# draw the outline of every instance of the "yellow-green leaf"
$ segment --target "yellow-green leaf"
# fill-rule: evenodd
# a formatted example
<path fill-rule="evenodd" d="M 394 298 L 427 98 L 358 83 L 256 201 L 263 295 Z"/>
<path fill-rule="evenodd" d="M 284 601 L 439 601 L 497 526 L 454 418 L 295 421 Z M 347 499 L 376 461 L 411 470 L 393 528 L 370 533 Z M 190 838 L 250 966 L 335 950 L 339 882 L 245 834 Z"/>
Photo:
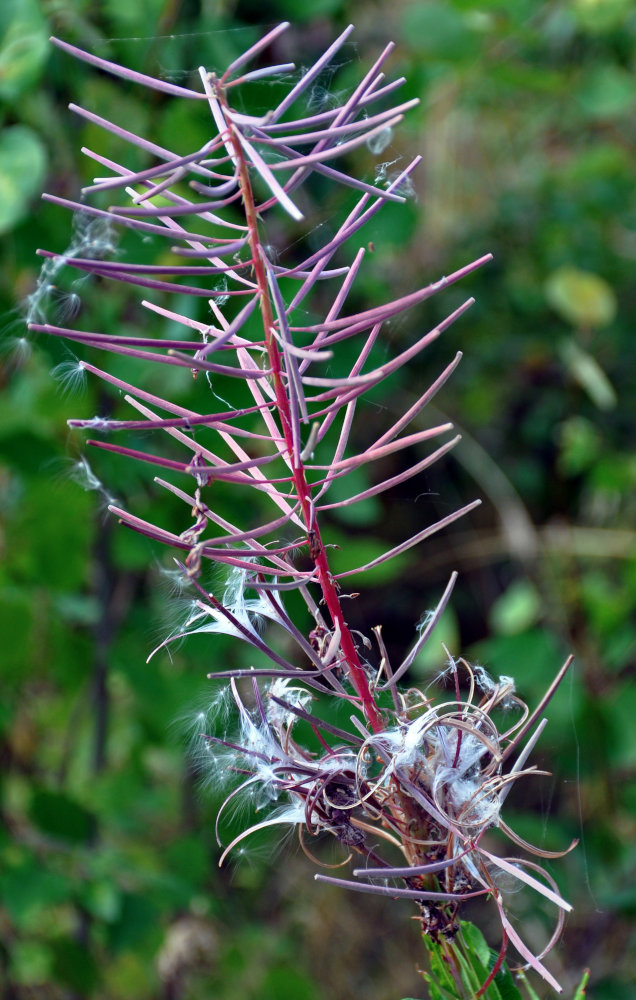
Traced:
<path fill-rule="evenodd" d="M 547 300 L 554 310 L 567 322 L 578 328 L 596 328 L 608 325 L 615 318 L 617 306 L 614 291 L 605 279 L 595 273 L 589 272 L 570 266 L 564 266 L 559 268 L 550 275 L 545 286 Z"/>

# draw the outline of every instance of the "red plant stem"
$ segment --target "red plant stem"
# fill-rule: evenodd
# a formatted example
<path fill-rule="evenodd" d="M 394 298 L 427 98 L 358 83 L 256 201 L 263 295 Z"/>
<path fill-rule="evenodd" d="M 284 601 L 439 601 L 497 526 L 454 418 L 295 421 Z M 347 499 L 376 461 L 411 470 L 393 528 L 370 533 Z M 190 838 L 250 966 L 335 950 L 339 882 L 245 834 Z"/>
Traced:
<path fill-rule="evenodd" d="M 260 306 L 277 407 L 290 460 L 295 488 L 299 499 L 307 533 L 310 555 L 316 568 L 319 584 L 333 624 L 340 629 L 340 643 L 351 682 L 360 699 L 365 716 L 374 733 L 380 732 L 385 728 L 383 720 L 370 689 L 369 682 L 361 663 L 350 631 L 344 617 L 338 595 L 336 584 L 330 571 L 325 548 L 311 500 L 311 489 L 307 482 L 303 463 L 297 461 L 293 445 L 290 406 L 283 381 L 279 348 L 271 331 L 275 323 L 264 264 L 260 252 L 261 245 L 256 208 L 247 164 L 239 141 L 235 139 L 230 129 L 230 137 L 238 168 L 239 178 L 253 261 L 254 277 L 260 291 Z"/>
<path fill-rule="evenodd" d="M 501 947 L 498 956 L 490 973 L 485 981 L 475 995 L 475 998 L 479 998 L 483 996 L 490 985 L 494 980 L 503 965 L 507 951 L 508 939 L 505 929 L 503 929 L 503 934 Z"/>

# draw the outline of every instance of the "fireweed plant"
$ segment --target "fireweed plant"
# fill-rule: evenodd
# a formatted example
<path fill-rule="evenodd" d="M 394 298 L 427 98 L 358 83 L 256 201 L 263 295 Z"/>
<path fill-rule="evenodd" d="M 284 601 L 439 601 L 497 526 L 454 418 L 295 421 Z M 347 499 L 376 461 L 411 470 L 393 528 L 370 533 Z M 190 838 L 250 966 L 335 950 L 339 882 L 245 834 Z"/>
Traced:
<path fill-rule="evenodd" d="M 415 431 L 408 429 L 459 364 L 459 353 L 412 405 L 360 452 L 348 445 L 362 397 L 413 360 L 471 306 L 471 298 L 405 349 L 375 365 L 371 353 L 386 324 L 488 262 L 488 254 L 436 282 L 397 299 L 353 314 L 347 304 L 366 253 L 356 242 L 361 229 L 389 202 L 403 202 L 417 158 L 392 178 L 367 183 L 348 172 L 344 156 L 363 144 L 378 152 L 414 102 L 393 103 L 402 80 L 387 82 L 381 68 L 393 48 L 389 44 L 353 91 L 339 105 L 316 111 L 306 99 L 353 30 L 348 27 L 311 67 L 296 76 L 293 64 L 260 65 L 260 59 L 289 25 L 281 24 L 233 61 L 221 76 L 202 68 L 194 89 L 145 76 L 56 40 L 60 49 L 132 84 L 198 104 L 210 123 L 210 139 L 184 156 L 73 104 L 72 111 L 135 147 L 149 165 L 134 169 L 84 148 L 102 169 L 80 203 L 45 194 L 47 200 L 75 212 L 88 253 L 39 251 L 46 261 L 30 310 L 33 330 L 171 371 L 171 379 L 202 380 L 214 412 L 196 412 L 83 360 L 76 366 L 120 391 L 135 414 L 132 419 L 73 419 L 68 424 L 103 435 L 89 444 L 163 470 L 158 486 L 183 501 L 184 527 L 179 535 L 112 504 L 110 509 L 127 527 L 176 549 L 178 572 L 193 594 L 188 619 L 157 648 L 194 633 L 226 633 L 250 646 L 255 665 L 212 672 L 234 703 L 235 724 L 228 732 L 199 734 L 213 782 L 229 773 L 238 777 L 216 821 L 220 844 L 225 811 L 243 797 L 255 811 L 254 822 L 222 847 L 221 863 L 254 831 L 279 824 L 295 827 L 307 854 L 311 838 L 327 833 L 342 845 L 342 865 L 355 861 L 348 878 L 320 873 L 314 877 L 352 891 L 412 899 L 433 961 L 432 996 L 504 996 L 518 995 L 504 962 L 508 944 L 558 992 L 561 987 L 541 961 L 557 940 L 568 906 L 550 876 L 536 861 L 494 855 L 485 833 L 494 827 L 525 852 L 544 858 L 560 856 L 528 845 L 504 821 L 501 810 L 513 783 L 536 770 L 527 760 L 545 725 L 542 715 L 570 664 L 568 659 L 533 712 L 520 700 L 511 677 L 491 678 L 484 669 L 447 654 L 447 689 L 441 697 L 408 685 L 408 670 L 430 637 L 452 593 L 455 573 L 400 663 L 393 663 L 378 623 L 367 636 L 349 627 L 343 601 L 348 579 L 403 553 L 473 509 L 477 500 L 421 530 L 363 566 L 333 572 L 322 513 L 372 498 L 420 473 L 454 448 L 450 424 Z M 83 331 L 40 322 L 50 276 L 66 265 L 95 276 L 186 299 L 203 298 L 208 311 L 203 322 L 157 301 L 143 301 L 145 309 L 185 330 L 178 340 Z M 270 248 L 267 225 L 285 215 L 302 227 L 307 179 L 315 176 L 353 190 L 356 203 L 318 247 L 285 264 Z M 537 954 L 518 933 L 507 911 L 505 895 L 514 888 L 531 888 L 556 907 L 556 931 Z M 382 459 L 442 437 L 432 452 L 400 472 L 337 500 L 330 498 L 331 485 L 368 465 L 370 478 Z M 163 264 L 130 263 L 114 250 L 112 229 L 119 226 L 166 242 Z M 495 908 L 501 924 L 501 949 L 490 954 L 476 928 L 458 918 L 461 903 L 478 898 Z M 240 91 L 252 81 L 270 77 L 291 80 L 287 94 L 264 114 L 245 114 Z M 126 431 L 168 436 L 182 455 L 172 458 L 103 439 Z M 240 495 L 249 486 L 271 504 L 271 519 L 259 525 L 240 523 Z M 216 482 L 232 484 L 238 501 L 236 523 L 214 511 Z M 208 562 L 223 566 L 227 582 L 216 594 L 203 585 Z M 320 715 L 332 700 L 346 707 L 350 723 L 343 729 Z M 326 314 L 317 319 L 312 293 L 319 282 L 332 289 Z M 308 609 L 303 622 L 294 621 L 285 606 L 289 591 L 296 591 Z M 347 339 L 356 343 L 355 361 L 338 369 L 339 347 Z M 119 196 L 117 207 L 96 208 L 92 196 Z M 92 252 L 88 232 L 100 236 Z"/>

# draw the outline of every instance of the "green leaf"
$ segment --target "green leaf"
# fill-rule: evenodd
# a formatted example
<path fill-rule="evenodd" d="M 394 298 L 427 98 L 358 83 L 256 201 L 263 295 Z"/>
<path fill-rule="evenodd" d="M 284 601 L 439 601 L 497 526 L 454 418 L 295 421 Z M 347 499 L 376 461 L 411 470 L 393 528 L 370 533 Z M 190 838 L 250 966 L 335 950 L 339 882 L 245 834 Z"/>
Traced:
<path fill-rule="evenodd" d="M 431 975 L 427 973 L 422 973 L 423 977 L 428 987 L 430 1000 L 461 1000 L 455 988 L 451 991 L 448 990 L 437 984 Z"/>
<path fill-rule="evenodd" d="M 36 133 L 25 125 L 16 125 L 3 129 L 0 135 L 0 234 L 12 228 L 27 213 L 30 201 L 41 189 L 45 175 L 47 158 L 44 146 Z"/>
<path fill-rule="evenodd" d="M 9 866 L 3 857 L 2 864 L 3 870 L 0 874 L 0 895 L 3 905 L 18 928 L 27 930 L 38 915 L 68 901 L 72 894 L 72 884 L 59 874 L 47 870 L 34 858 L 26 858 L 17 865 Z"/>
<path fill-rule="evenodd" d="M 278 10 L 284 15 L 294 19 L 294 21 L 299 22 L 311 20 L 321 17 L 334 17 L 343 6 L 343 0 L 312 0 L 311 4 L 299 4 L 294 0 L 280 0 Z"/>
<path fill-rule="evenodd" d="M 607 376 L 594 357 L 586 351 L 574 340 L 571 339 L 562 343 L 560 352 L 572 378 L 585 390 L 590 398 L 600 410 L 608 410 L 616 407 L 617 397 L 614 388 Z"/>
<path fill-rule="evenodd" d="M 549 277 L 545 286 L 547 300 L 554 310 L 564 319 L 577 328 L 597 328 L 605 326 L 612 322 L 615 317 L 617 309 L 616 297 L 612 288 L 605 279 L 594 273 L 569 266 L 563 266 L 554 271 Z"/>
<path fill-rule="evenodd" d="M 632 109 L 634 102 L 634 91 L 632 75 L 624 69 L 611 65 L 606 65 L 597 68 L 586 74 L 583 84 L 577 93 L 578 101 L 591 119 L 598 120 L 616 119 L 622 116 Z"/>
<path fill-rule="evenodd" d="M 328 555 L 331 569 L 334 575 L 365 564 L 377 558 L 391 548 L 391 544 L 372 536 L 346 535 L 333 529 L 326 534 L 325 540 L 327 544 L 335 543 L 339 548 L 328 548 Z M 407 551 L 365 571 L 364 578 L 367 586 L 377 586 L 399 578 L 412 559 L 412 553 Z M 350 583 L 354 588 L 361 579 L 362 574 L 351 575 Z"/>
<path fill-rule="evenodd" d="M 96 817 L 81 805 L 63 793 L 36 788 L 32 796 L 29 812 L 32 822 L 42 831 L 51 836 L 71 842 L 82 843 L 90 842 L 94 838 L 96 830 Z"/>
<path fill-rule="evenodd" d="M 454 980 L 447 963 L 444 959 L 440 945 L 425 934 L 423 939 L 428 952 L 432 973 L 436 981 L 435 985 L 440 989 L 448 992 L 453 997 L 457 997 L 457 988 Z"/>
<path fill-rule="evenodd" d="M 451 607 L 447 607 L 441 617 L 431 635 L 424 646 L 417 655 L 411 667 L 411 673 L 413 677 L 428 677 L 432 669 L 439 669 L 445 666 L 446 656 L 442 648 L 442 642 L 452 651 L 459 649 L 459 625 L 456 614 Z"/>
<path fill-rule="evenodd" d="M 20 580 L 39 587 L 45 579 L 49 591 L 81 592 L 87 572 L 86 558 L 94 526 L 92 517 L 93 499 L 90 494 L 82 491 L 72 482 L 48 481 L 45 488 L 30 490 L 29 502 L 22 505 L 13 521 L 11 535 L 7 540 L 6 555 Z M 25 451 L 24 466 L 31 462 L 31 455 Z M 32 540 L 32 546 L 23 546 L 24 537 Z M 38 625 L 42 625 L 42 609 L 39 609 Z M 63 509 L 65 517 L 59 516 Z"/>
<path fill-rule="evenodd" d="M 522 1000 L 522 996 L 515 982 L 512 974 L 505 964 L 504 964 L 495 977 L 494 983 L 496 984 L 501 1000 Z M 491 952 L 491 956 L 489 967 L 491 969 L 497 958 L 496 952 Z M 486 1000 L 490 1000 L 489 993 Z"/>
<path fill-rule="evenodd" d="M 13 100 L 24 90 L 35 83 L 43 67 L 49 52 L 48 29 L 37 0 L 3 0 L 0 12 L 0 35 L 2 39 L 0 46 L 0 100 Z"/>
<path fill-rule="evenodd" d="M 343 523 L 361 527 L 369 527 L 378 522 L 382 514 L 382 506 L 377 497 L 370 497 L 351 505 L 334 509 L 331 513 L 334 518 Z M 351 497 L 368 489 L 371 485 L 365 469 L 353 469 L 347 476 L 334 480 L 329 490 L 328 503 L 334 503 Z"/>
<path fill-rule="evenodd" d="M 402 37 L 405 44 L 414 48 L 422 58 L 437 59 L 454 62 L 476 55 L 480 45 L 480 38 L 471 28 L 469 20 L 449 3 L 429 2 L 425 4 L 410 4 L 405 7 L 402 19 Z"/>
<path fill-rule="evenodd" d="M 5 686 L 5 697 L 8 691 L 9 685 L 19 687 L 24 677 L 34 670 L 35 644 L 33 637 L 37 617 L 35 611 L 33 595 L 28 590 L 11 587 L 0 587 L 0 635 L 2 635 L 3 659 L 3 682 Z"/>
<path fill-rule="evenodd" d="M 63 593 L 54 595 L 53 608 L 55 612 L 64 623 L 88 626 L 95 625 L 102 611 L 98 600 L 95 596 L 78 593 Z"/>
<path fill-rule="evenodd" d="M 108 937 L 110 946 L 115 953 L 137 947 L 151 931 L 157 927 L 158 913 L 156 906 L 144 895 L 129 893 L 122 895 L 120 916 L 116 922 L 110 925 Z"/>
<path fill-rule="evenodd" d="M 562 423 L 558 429 L 558 436 L 559 450 L 558 465 L 561 472 L 567 476 L 574 476 L 579 475 L 594 464 L 602 449 L 601 435 L 593 424 L 583 416 L 574 415 Z"/>
<path fill-rule="evenodd" d="M 166 851 L 166 859 L 169 870 L 173 875 L 182 877 L 193 890 L 197 889 L 206 882 L 209 876 L 210 862 L 210 854 L 209 849 L 199 834 L 190 836 L 183 836 L 169 845 Z"/>
<path fill-rule="evenodd" d="M 490 955 L 490 949 L 481 931 L 473 923 L 466 921 L 460 921 L 461 932 L 467 951 L 472 953 L 476 956 L 483 966 L 487 968 Z"/>
<path fill-rule="evenodd" d="M 51 949 L 45 944 L 35 941 L 27 941 L 17 940 L 12 944 L 10 958 L 10 977 L 12 982 L 27 987 L 33 987 L 40 984 L 45 987 L 50 978 L 52 963 Z"/>
<path fill-rule="evenodd" d="M 87 885 L 81 896 L 81 902 L 88 912 L 98 919 L 107 923 L 113 923 L 121 916 L 121 893 L 115 884 L 109 880 L 103 879 Z"/>
<path fill-rule="evenodd" d="M 134 3 L 127 2 L 127 0 L 102 0 L 103 8 L 115 30 L 128 33 L 142 34 L 147 31 L 149 25 L 154 25 L 158 23 L 164 9 L 164 0 L 138 0 Z"/>
<path fill-rule="evenodd" d="M 535 624 L 539 616 L 541 608 L 540 598 L 535 588 L 529 580 L 517 580 L 510 585 L 504 593 L 493 604 L 490 615 L 490 624 L 493 631 L 499 634 L 512 635 L 521 632 Z"/>
<path fill-rule="evenodd" d="M 572 12 L 581 27 L 591 33 L 604 33 L 620 27 L 633 7 L 633 0 L 572 0 Z"/>
<path fill-rule="evenodd" d="M 300 996 L 306 1000 L 317 1000 L 318 995 L 316 985 L 308 978 L 307 974 L 289 964 L 272 966 L 265 974 L 259 990 L 259 1000 L 297 1000 Z"/>
<path fill-rule="evenodd" d="M 84 996 L 90 995 L 98 980 L 98 969 L 95 960 L 87 948 L 68 938 L 61 938 L 53 943 L 53 975 L 59 981 Z"/>
<path fill-rule="evenodd" d="M 468 992 L 469 997 L 475 994 L 487 979 L 488 973 L 485 966 L 480 962 L 478 956 L 465 949 L 465 955 L 460 947 L 455 947 L 455 954 L 460 970 L 460 974 L 463 985 Z M 488 989 L 488 996 L 489 1000 L 500 1000 L 498 990 L 494 986 Z"/>

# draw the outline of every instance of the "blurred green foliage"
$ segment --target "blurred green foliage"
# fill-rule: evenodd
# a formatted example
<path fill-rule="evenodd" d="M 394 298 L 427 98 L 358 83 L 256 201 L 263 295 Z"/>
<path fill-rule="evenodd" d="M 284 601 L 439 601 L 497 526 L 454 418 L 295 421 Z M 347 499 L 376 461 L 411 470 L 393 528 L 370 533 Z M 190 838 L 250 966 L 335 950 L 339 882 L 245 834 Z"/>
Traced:
<path fill-rule="evenodd" d="M 360 303 L 414 288 L 490 249 L 496 262 L 386 333 L 391 346 L 408 341 L 472 293 L 473 310 L 428 353 L 425 371 L 412 367 L 388 388 L 411 395 L 461 348 L 465 359 L 435 403 L 466 432 L 454 460 L 365 509 L 356 523 L 343 516 L 328 529 L 353 563 L 363 562 L 411 528 L 481 494 L 486 502 L 471 519 L 369 582 L 351 620 L 366 631 L 382 622 L 396 659 L 453 568 L 462 579 L 442 638 L 495 673 L 513 674 L 530 704 L 539 697 L 568 651 L 575 652 L 576 669 L 548 712 L 551 721 L 534 758 L 555 778 L 536 779 L 509 797 L 518 833 L 553 849 L 582 838 L 579 850 L 552 868 L 575 911 L 551 965 L 571 996 L 586 964 L 595 1000 L 632 1000 L 636 911 L 636 344 L 632 331 L 636 258 L 636 10 L 630 0 L 5 0 L 0 11 L 0 294 L 5 318 L 0 377 L 0 979 L 4 998 L 391 1000 L 426 995 L 414 965 L 422 959 L 409 908 L 369 904 L 314 885 L 311 863 L 283 845 L 283 865 L 269 863 L 271 843 L 258 843 L 234 867 L 219 872 L 212 828 L 219 792 L 199 791 L 185 752 L 185 731 L 210 697 L 204 674 L 245 655 L 221 638 L 198 637 L 145 663 L 186 611 L 160 571 L 170 563 L 147 541 L 116 527 L 103 510 L 111 495 L 133 506 L 140 515 L 155 508 L 151 473 L 92 453 L 93 479 L 81 459 L 86 449 L 64 420 L 120 408 L 100 387 L 73 380 L 73 355 L 63 344 L 25 337 L 27 298 L 38 288 L 37 246 L 63 251 L 72 240 L 70 218 L 36 198 L 45 176 L 47 190 L 72 198 L 93 174 L 82 144 L 116 159 L 117 140 L 65 110 L 70 100 L 169 144 L 206 139 L 206 124 L 192 110 L 154 95 L 150 98 L 54 51 L 46 43 L 50 31 L 99 54 L 172 80 L 186 79 L 200 64 L 221 67 L 277 19 L 297 22 L 275 55 L 306 65 L 350 18 L 358 23 L 337 75 L 327 75 L 313 95 L 318 104 L 354 77 L 392 37 L 398 45 L 392 58 L 394 75 L 406 75 L 405 95 L 422 101 L 382 154 L 357 153 L 354 165 L 364 176 L 384 179 L 415 151 L 424 152 L 412 199 L 405 208 L 389 208 L 363 236 L 376 247 L 358 288 Z M 83 328 L 125 330 L 148 323 L 127 291 L 60 272 L 45 298 L 29 300 L 63 325 L 79 300 Z M 514 904 L 522 924 L 538 942 L 548 934 L 547 916 L 521 894 Z M 315 225 L 336 205 L 326 188 L 315 195 Z M 444 663 L 439 646 L 416 665 L 419 679 Z M 162 522 L 180 531 L 179 508 L 163 501 Z M 392 396 L 373 397 L 366 434 Z M 269 84 L 251 88 L 249 101 L 267 107 Z M 163 250 L 152 242 L 135 250 L 153 257 Z M 62 363 L 66 389 L 49 372 Z"/>

